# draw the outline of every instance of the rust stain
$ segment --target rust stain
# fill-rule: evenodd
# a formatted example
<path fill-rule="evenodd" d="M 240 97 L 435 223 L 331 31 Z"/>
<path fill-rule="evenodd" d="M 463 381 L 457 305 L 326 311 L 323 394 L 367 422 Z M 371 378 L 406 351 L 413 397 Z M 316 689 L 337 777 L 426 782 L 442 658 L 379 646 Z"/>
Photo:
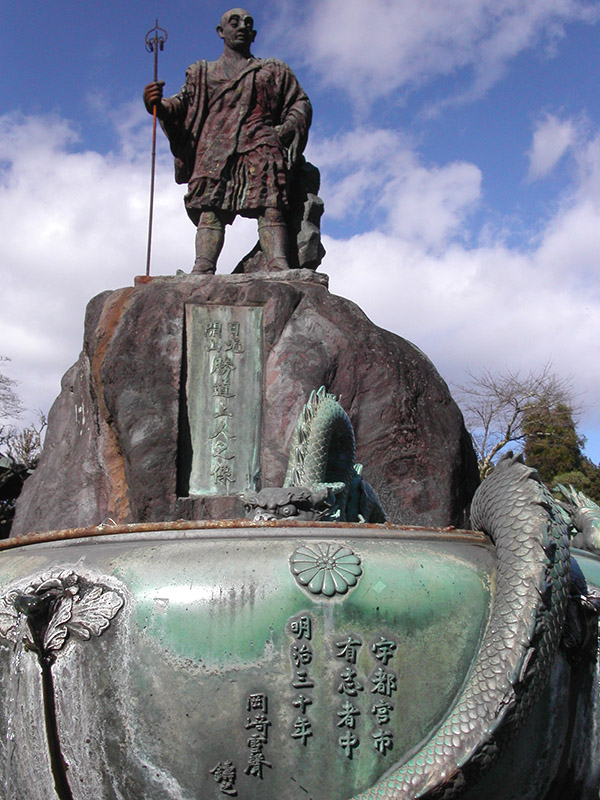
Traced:
<path fill-rule="evenodd" d="M 416 526 L 402 526 L 389 523 L 380 524 L 366 523 L 328 522 L 278 520 L 256 522 L 244 519 L 222 520 L 179 520 L 173 521 L 104 525 L 44 532 L 29 533 L 6 540 L 0 541 L 0 551 L 38 543 L 121 534 L 131 534 L 151 532 L 227 530 L 242 529 L 304 529 L 345 530 L 352 536 L 363 534 L 375 538 L 387 538 L 393 532 L 401 532 L 409 538 L 425 541 L 436 540 L 447 542 L 463 542 L 476 545 L 490 546 L 492 541 L 483 533 L 446 527 L 431 528 Z"/>
<path fill-rule="evenodd" d="M 108 501 L 108 514 L 119 520 L 126 519 L 130 512 L 127 494 L 127 484 L 124 457 L 115 431 L 109 420 L 109 416 L 104 397 L 100 373 L 110 343 L 117 327 L 129 305 L 134 289 L 128 288 L 112 295 L 103 308 L 97 328 L 97 343 L 91 362 L 91 371 L 100 414 L 100 423 L 103 435 L 100 436 L 100 446 L 110 487 Z"/>

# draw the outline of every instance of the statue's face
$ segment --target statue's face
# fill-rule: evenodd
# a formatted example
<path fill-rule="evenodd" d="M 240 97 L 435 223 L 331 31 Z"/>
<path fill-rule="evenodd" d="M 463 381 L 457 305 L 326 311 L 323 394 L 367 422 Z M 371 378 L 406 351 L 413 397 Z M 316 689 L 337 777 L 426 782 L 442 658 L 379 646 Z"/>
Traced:
<path fill-rule="evenodd" d="M 222 18 L 220 24 L 217 28 L 218 35 L 224 40 L 226 46 L 231 49 L 238 51 L 248 49 L 250 45 L 255 39 L 256 33 L 253 27 L 254 22 L 252 17 L 245 9 L 235 8 L 225 13 Z"/>

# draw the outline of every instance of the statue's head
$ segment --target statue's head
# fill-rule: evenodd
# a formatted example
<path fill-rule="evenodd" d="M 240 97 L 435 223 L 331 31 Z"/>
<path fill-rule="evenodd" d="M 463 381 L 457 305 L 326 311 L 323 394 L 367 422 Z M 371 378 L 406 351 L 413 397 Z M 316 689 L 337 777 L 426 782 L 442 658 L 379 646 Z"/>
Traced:
<path fill-rule="evenodd" d="M 224 39 L 225 46 L 232 50 L 239 51 L 249 50 L 251 43 L 255 41 L 256 33 L 254 29 L 254 21 L 252 17 L 246 10 L 239 8 L 233 8 L 223 14 L 220 23 L 217 27 L 217 32 L 220 38 Z"/>

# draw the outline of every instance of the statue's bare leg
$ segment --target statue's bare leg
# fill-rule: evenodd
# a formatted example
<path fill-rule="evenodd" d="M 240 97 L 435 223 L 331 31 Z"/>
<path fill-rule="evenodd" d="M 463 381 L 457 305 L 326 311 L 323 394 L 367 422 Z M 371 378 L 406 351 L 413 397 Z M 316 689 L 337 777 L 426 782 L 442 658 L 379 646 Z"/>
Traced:
<path fill-rule="evenodd" d="M 196 258 L 192 274 L 214 274 L 216 270 L 216 264 L 224 243 L 225 223 L 214 211 L 203 211 L 200 216 L 195 240 Z"/>
<path fill-rule="evenodd" d="M 288 254 L 288 232 L 283 213 L 277 208 L 267 208 L 258 219 L 258 231 L 260 244 L 266 260 L 268 271 L 279 271 L 289 269 Z"/>

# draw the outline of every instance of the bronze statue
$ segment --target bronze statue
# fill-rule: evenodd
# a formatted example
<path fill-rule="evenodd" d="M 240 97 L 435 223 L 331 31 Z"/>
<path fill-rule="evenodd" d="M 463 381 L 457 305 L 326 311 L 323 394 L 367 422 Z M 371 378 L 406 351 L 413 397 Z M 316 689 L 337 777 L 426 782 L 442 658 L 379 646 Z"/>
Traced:
<path fill-rule="evenodd" d="M 216 31 L 224 43 L 224 53 L 214 62 L 199 61 L 188 67 L 185 83 L 179 93 L 166 99 L 162 97 L 163 81 L 152 82 L 144 88 L 144 102 L 150 114 L 154 106 L 175 158 L 175 178 L 178 183 L 188 182 L 185 204 L 188 215 L 197 227 L 194 273 L 213 273 L 224 242 L 225 227 L 238 215 L 257 219 L 260 245 L 269 271 L 283 270 L 298 264 L 291 263 L 287 219 L 290 201 L 290 182 L 294 169 L 301 163 L 312 115 L 311 104 L 289 67 L 280 60 L 255 58 L 249 50 L 256 35 L 252 16 L 244 9 L 234 8 L 224 13 Z"/>

